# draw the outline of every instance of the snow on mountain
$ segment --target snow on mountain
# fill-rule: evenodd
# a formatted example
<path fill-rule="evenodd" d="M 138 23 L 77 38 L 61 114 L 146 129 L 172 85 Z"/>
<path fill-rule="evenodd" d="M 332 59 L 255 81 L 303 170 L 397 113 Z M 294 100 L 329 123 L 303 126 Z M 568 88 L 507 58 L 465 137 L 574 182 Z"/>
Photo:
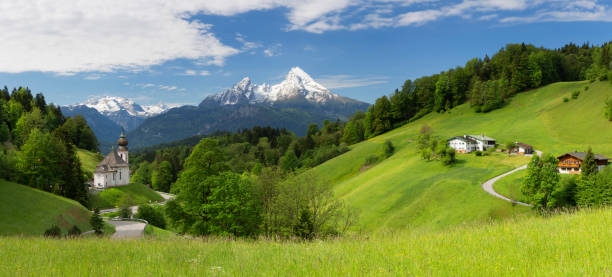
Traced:
<path fill-rule="evenodd" d="M 323 104 L 331 100 L 342 100 L 344 99 L 318 83 L 299 67 L 293 67 L 286 76 L 285 80 L 278 84 L 274 85 L 263 84 L 259 85 L 252 83 L 250 78 L 246 77 L 229 89 L 217 94 L 207 97 L 204 102 L 213 102 L 223 105 L 234 105 L 240 103 L 273 103 L 279 101 L 288 100 L 294 98 L 303 98 L 310 102 Z"/>
<path fill-rule="evenodd" d="M 130 116 L 145 117 L 151 117 L 162 113 L 171 108 L 170 106 L 160 103 L 156 105 L 140 105 L 131 100 L 120 97 L 105 96 L 103 97 L 97 97 L 89 99 L 85 103 L 72 105 L 70 106 L 76 106 L 83 105 L 95 109 L 102 114 L 107 115 L 122 111 L 126 111 Z"/>

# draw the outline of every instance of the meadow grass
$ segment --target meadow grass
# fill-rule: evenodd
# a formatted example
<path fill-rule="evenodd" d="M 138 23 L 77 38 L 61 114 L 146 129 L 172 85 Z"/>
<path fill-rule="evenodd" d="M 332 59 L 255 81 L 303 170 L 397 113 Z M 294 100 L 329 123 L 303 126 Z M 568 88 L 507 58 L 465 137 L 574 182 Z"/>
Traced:
<path fill-rule="evenodd" d="M 434 135 L 444 138 L 467 134 L 483 134 L 494 137 L 500 145 L 513 140 L 533 145 L 536 149 L 556 155 L 575 150 L 585 150 L 590 145 L 596 153 L 612 156 L 612 124 L 604 116 L 604 102 L 612 93 L 612 85 L 606 82 L 562 82 L 518 94 L 510 100 L 503 108 L 486 113 L 477 113 L 466 103 L 444 113 L 431 113 L 422 118 L 387 133 L 352 146 L 352 150 L 311 170 L 317 175 L 330 181 L 334 186 L 337 195 L 353 207 L 361 211 L 360 223 L 365 230 L 372 231 L 388 228 L 401 229 L 419 227 L 437 229 L 464 223 L 476 223 L 495 218 L 503 218 L 522 213 L 532 213 L 528 208 L 517 207 L 489 195 L 481 189 L 480 184 L 490 178 L 529 162 L 529 158 L 497 154 L 487 157 L 477 157 L 463 154 L 457 155 L 459 162 L 451 167 L 445 167 L 439 162 L 427 162 L 419 158 L 415 143 L 421 126 L 428 125 L 433 129 Z M 396 146 L 396 154 L 366 170 L 363 166 L 367 156 L 382 154 L 382 144 L 389 139 Z M 577 99 L 564 104 L 562 98 L 574 90 L 583 89 L 587 84 L 591 87 Z"/>
<path fill-rule="evenodd" d="M 95 170 L 97 165 L 102 159 L 102 157 L 97 153 L 92 152 L 82 149 L 77 149 L 77 154 L 81 163 L 82 170 L 88 172 L 93 173 Z"/>
<path fill-rule="evenodd" d="M 90 214 L 87 209 L 77 202 L 60 196 L 4 180 L 0 180 L 0 221 L 0 235 L 42 235 L 46 229 L 56 224 L 65 232 L 74 225 L 78 226 L 82 231 L 92 230 L 89 224 Z"/>
<path fill-rule="evenodd" d="M 177 234 L 171 231 L 159 228 L 155 226 L 148 224 L 145 229 L 145 237 L 151 239 L 166 239 L 170 238 L 177 237 Z"/>
<path fill-rule="evenodd" d="M 498 180 L 494 185 L 494 190 L 500 194 L 505 196 L 511 199 L 516 200 L 522 202 L 526 202 L 527 200 L 526 196 L 521 192 L 521 188 L 523 179 L 527 174 L 527 170 L 522 170 L 514 173 Z"/>
<path fill-rule="evenodd" d="M 605 209 L 578 212 L 546 218 L 540 217 L 519 218 L 467 227 L 458 227 L 444 231 L 410 231 L 380 232 L 374 235 L 351 237 L 309 242 L 285 242 L 269 240 L 189 239 L 175 238 L 151 240 L 125 240 L 93 239 L 57 240 L 41 238 L 27 239 L 16 237 L 0 238 L 0 275 L 21 276 L 39 275 L 58 276 L 433 276 L 596 276 L 609 275 L 612 270 L 612 227 L 612 210 Z"/>
<path fill-rule="evenodd" d="M 116 207 L 121 199 L 126 196 L 132 197 L 132 205 L 138 205 L 155 202 L 163 201 L 164 199 L 158 193 L 144 185 L 140 184 L 129 184 L 131 185 L 108 188 L 96 194 L 90 194 L 90 207 L 102 209 Z"/>

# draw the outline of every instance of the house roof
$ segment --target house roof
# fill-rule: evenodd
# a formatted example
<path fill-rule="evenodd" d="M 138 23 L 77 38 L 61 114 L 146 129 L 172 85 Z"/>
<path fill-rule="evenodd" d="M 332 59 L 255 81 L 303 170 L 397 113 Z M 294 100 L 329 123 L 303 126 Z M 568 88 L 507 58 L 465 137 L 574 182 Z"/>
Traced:
<path fill-rule="evenodd" d="M 113 149 L 97 166 L 98 169 L 103 170 L 106 168 L 113 167 L 128 167 L 129 165 L 118 155 L 117 151 Z M 104 170 L 107 171 L 109 170 Z"/>
<path fill-rule="evenodd" d="M 534 148 L 530 145 L 523 143 L 517 142 L 519 143 L 516 143 L 517 146 L 523 148 L 529 149 L 533 149 Z"/>
<path fill-rule="evenodd" d="M 492 138 L 487 136 L 481 135 L 467 135 L 470 137 L 476 140 L 485 141 L 494 141 L 496 140 Z"/>
<path fill-rule="evenodd" d="M 557 159 L 559 159 L 567 155 L 574 157 L 582 161 L 585 157 L 586 156 L 586 152 L 572 152 L 570 153 L 566 153 L 557 157 Z M 602 155 L 596 154 L 594 154 L 594 159 L 597 160 L 608 160 L 610 159 Z"/>
<path fill-rule="evenodd" d="M 456 136 L 454 137 L 453 137 L 447 140 L 448 141 L 450 141 L 456 139 L 461 140 L 465 142 L 472 143 L 476 143 L 476 141 L 470 137 L 468 136 Z"/>

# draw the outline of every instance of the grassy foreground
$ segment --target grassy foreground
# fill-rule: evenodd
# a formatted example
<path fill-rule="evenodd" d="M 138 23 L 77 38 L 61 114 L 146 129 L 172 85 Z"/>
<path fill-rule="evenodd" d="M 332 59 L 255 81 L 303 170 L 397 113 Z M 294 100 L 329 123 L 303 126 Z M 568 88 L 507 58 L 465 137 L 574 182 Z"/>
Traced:
<path fill-rule="evenodd" d="M 96 194 L 90 194 L 90 204 L 91 208 L 98 208 L 100 209 L 116 207 L 122 198 L 128 196 L 133 200 L 132 205 L 138 205 L 153 202 L 163 201 L 164 199 L 158 193 L 144 185 L 140 184 L 129 184 L 131 185 L 110 188 L 102 191 Z"/>
<path fill-rule="evenodd" d="M 65 232 L 74 225 L 78 226 L 82 231 L 92 230 L 89 224 L 90 213 L 87 209 L 75 201 L 46 192 L 3 180 L 0 180 L 0 219 L 0 235 L 42 235 L 51 225 L 56 224 Z"/>
<path fill-rule="evenodd" d="M 202 240 L 171 239 L 165 240 L 129 240 L 119 241 L 104 239 L 51 240 L 42 238 L 28 239 L 16 237 L 8 237 L 0 239 L 0 275 L 22 276 L 44 274 L 51 276 L 198 276 L 202 275 L 243 276 L 408 276 L 416 275 L 453 276 L 594 276 L 609 275 L 612 270 L 612 210 L 593 210 L 558 216 L 549 219 L 538 217 L 524 218 L 472 227 L 461 227 L 443 232 L 412 232 L 380 233 L 371 237 L 351 238 L 314 242 L 234 241 L 218 239 Z"/>
<path fill-rule="evenodd" d="M 604 104 L 606 99 L 612 96 L 612 86 L 607 82 L 569 82 L 555 84 L 518 94 L 503 108 L 484 114 L 474 112 L 467 103 L 459 106 L 444 114 L 432 113 L 416 121 L 372 139 L 352 146 L 352 150 L 313 169 L 315 174 L 331 181 L 339 197 L 361 212 L 360 222 L 366 231 L 413 228 L 439 229 L 465 223 L 475 224 L 497 218 L 506 218 L 526 211 L 489 195 L 481 189 L 480 184 L 490 178 L 529 162 L 529 158 L 503 155 L 499 154 L 487 157 L 478 157 L 462 154 L 458 155 L 459 163 L 449 169 L 438 162 L 427 162 L 420 159 L 416 150 L 416 140 L 421 126 L 429 125 L 437 136 L 444 138 L 466 134 L 483 134 L 495 138 L 500 144 L 517 141 L 533 145 L 536 149 L 555 154 L 576 150 L 584 150 L 591 145 L 596 153 L 612 156 L 612 124 L 604 116 Z M 397 150 L 392 157 L 368 169 L 362 167 L 367 156 L 382 154 L 382 144 L 387 140 L 392 141 Z M 563 103 L 563 98 L 569 96 L 575 90 L 583 91 L 578 98 Z"/>

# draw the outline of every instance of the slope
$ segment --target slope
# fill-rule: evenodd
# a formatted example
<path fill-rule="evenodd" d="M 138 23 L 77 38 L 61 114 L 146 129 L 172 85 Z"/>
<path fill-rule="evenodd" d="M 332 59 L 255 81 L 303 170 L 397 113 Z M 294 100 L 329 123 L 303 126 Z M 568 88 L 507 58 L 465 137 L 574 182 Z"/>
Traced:
<path fill-rule="evenodd" d="M 27 276 L 44 274 L 56 276 L 131 276 L 170 275 L 174 276 L 209 275 L 248 276 L 432 276 L 602 276 L 609 275 L 612 243 L 612 228 L 612 210 L 586 211 L 546 218 L 540 217 L 505 221 L 498 224 L 459 228 L 442 232 L 399 232 L 312 242 L 281 242 L 275 240 L 181 239 L 183 238 L 116 241 L 105 239 L 57 240 L 39 238 L 31 239 L 12 237 L 0 239 L 0 275 Z"/>
<path fill-rule="evenodd" d="M 52 224 L 56 224 L 65 232 L 75 224 L 83 231 L 91 230 L 89 223 L 90 213 L 81 205 L 78 202 L 49 193 L 0 179 L 0 223 L 0 235 L 15 235 L 19 234 L 28 235 L 42 235 Z"/>
<path fill-rule="evenodd" d="M 603 103 L 612 93 L 612 86 L 608 83 L 569 82 L 552 84 L 548 86 L 516 95 L 504 108 L 483 114 L 473 112 L 468 104 L 461 105 L 444 114 L 432 113 L 416 121 L 373 139 L 354 145 L 352 150 L 313 169 L 315 173 L 332 181 L 339 196 L 361 211 L 361 223 L 366 230 L 372 230 L 420 227 L 436 229 L 457 224 L 490 220 L 528 211 L 492 197 L 480 189 L 480 183 L 513 168 L 528 162 L 527 157 L 510 157 L 500 154 L 484 157 L 477 157 L 473 155 L 458 155 L 459 163 L 449 169 L 438 162 L 425 162 L 417 157 L 415 141 L 421 126 L 430 125 L 435 135 L 445 138 L 457 135 L 482 133 L 497 139 L 498 143 L 516 140 L 533 145 L 537 149 L 554 154 L 592 146 L 595 152 L 606 155 L 612 155 L 612 124 L 603 117 Z M 366 157 L 382 151 L 382 142 L 390 140 L 398 147 L 395 155 L 366 171 L 359 171 Z M 583 90 L 578 99 L 563 102 L 563 97 L 569 97 L 573 90 Z"/>

